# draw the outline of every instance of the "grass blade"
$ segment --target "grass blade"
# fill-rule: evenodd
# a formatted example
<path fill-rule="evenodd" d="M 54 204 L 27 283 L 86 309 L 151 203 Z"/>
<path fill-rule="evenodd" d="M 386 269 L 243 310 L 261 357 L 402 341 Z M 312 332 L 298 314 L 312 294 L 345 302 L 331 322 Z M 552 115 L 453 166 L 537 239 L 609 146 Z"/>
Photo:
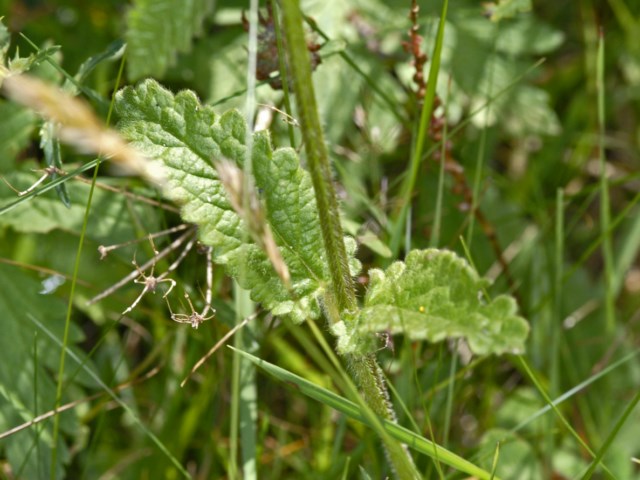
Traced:
<path fill-rule="evenodd" d="M 334 393 L 318 386 L 288 371 L 245 352 L 229 347 L 233 349 L 236 353 L 248 359 L 279 380 L 293 386 L 302 393 L 345 414 L 349 417 L 369 425 L 369 423 L 364 414 L 357 404 Z M 385 420 L 381 420 L 383 427 L 387 433 L 397 440 L 405 444 L 410 448 L 426 455 L 452 467 L 467 474 L 475 476 L 479 479 L 486 480 L 492 479 L 499 480 L 499 478 L 484 470 L 454 453 L 399 425 Z"/>

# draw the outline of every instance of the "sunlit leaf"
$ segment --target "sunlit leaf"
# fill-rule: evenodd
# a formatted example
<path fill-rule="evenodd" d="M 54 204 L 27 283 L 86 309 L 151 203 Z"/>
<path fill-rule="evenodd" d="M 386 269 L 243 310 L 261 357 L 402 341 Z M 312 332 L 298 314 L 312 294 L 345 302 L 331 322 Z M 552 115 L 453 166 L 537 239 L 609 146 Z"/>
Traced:
<path fill-rule="evenodd" d="M 413 340 L 426 340 L 433 342 L 454 338 L 464 338 L 473 353 L 481 355 L 486 354 L 521 353 L 529 330 L 527 322 L 517 314 L 517 304 L 511 296 L 501 295 L 488 302 L 483 301 L 482 290 L 488 284 L 465 261 L 449 251 L 430 249 L 411 251 L 404 262 L 395 262 L 386 271 L 370 270 L 370 284 L 359 319 L 358 328 L 359 332 L 380 332 L 387 331 L 393 334 L 401 333 Z M 341 346 L 347 350 L 351 347 L 346 343 Z"/>
<path fill-rule="evenodd" d="M 488 2 L 483 5 L 487 16 L 493 21 L 498 21 L 504 19 L 511 18 L 520 13 L 529 11 L 532 9 L 531 0 L 500 0 L 497 2 Z"/>
<path fill-rule="evenodd" d="M 184 220 L 198 224 L 201 242 L 214 247 L 214 261 L 225 266 L 228 274 L 235 277 L 243 288 L 251 290 L 253 299 L 278 315 L 290 315 L 296 322 L 319 315 L 318 297 L 323 294 L 329 278 L 322 241 L 318 214 L 309 174 L 300 167 L 297 155 L 292 149 L 272 150 L 268 134 L 262 131 L 253 136 L 253 169 L 256 184 L 265 206 L 267 219 L 291 276 L 291 291 L 285 287 L 262 249 L 249 239 L 245 223 L 232 207 L 214 166 L 216 161 L 224 159 L 243 165 L 246 152 L 246 122 L 237 111 L 229 111 L 219 118 L 210 107 L 201 105 L 193 92 L 184 91 L 174 95 L 150 79 L 133 88 L 126 88 L 117 95 L 116 105 L 122 133 L 148 156 L 160 160 L 165 166 L 169 181 L 166 194 L 181 206 Z M 359 263 L 353 257 L 356 243 L 350 240 L 351 266 L 354 273 L 359 269 Z"/>

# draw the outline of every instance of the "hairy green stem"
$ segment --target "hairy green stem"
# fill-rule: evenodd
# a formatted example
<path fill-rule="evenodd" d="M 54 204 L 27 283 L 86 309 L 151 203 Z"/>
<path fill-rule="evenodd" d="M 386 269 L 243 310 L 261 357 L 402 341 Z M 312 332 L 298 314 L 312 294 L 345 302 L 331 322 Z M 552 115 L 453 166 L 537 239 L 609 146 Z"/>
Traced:
<path fill-rule="evenodd" d="M 284 0 L 282 4 L 283 23 L 290 69 L 307 159 L 308 166 L 313 184 L 332 283 L 333 300 L 338 311 L 354 311 L 357 307 L 353 283 L 349 270 L 343 232 L 341 226 L 337 199 L 333 183 L 330 163 L 318 114 L 311 74 L 311 68 L 298 1 L 294 0 Z"/>
<path fill-rule="evenodd" d="M 358 309 L 352 277 L 349 270 L 337 199 L 333 183 L 330 164 L 318 113 L 311 75 L 311 66 L 303 26 L 303 19 L 298 0 L 282 0 L 281 6 L 287 53 L 304 144 L 318 208 L 324 244 L 332 281 L 326 312 L 330 322 L 335 323 L 341 319 L 348 323 Z M 373 354 L 363 355 L 349 355 L 348 361 L 350 372 L 358 384 L 366 403 L 374 413 L 385 419 L 394 421 L 395 417 L 381 370 Z M 393 472 L 400 478 L 419 478 L 411 457 L 400 443 L 382 437 Z"/>

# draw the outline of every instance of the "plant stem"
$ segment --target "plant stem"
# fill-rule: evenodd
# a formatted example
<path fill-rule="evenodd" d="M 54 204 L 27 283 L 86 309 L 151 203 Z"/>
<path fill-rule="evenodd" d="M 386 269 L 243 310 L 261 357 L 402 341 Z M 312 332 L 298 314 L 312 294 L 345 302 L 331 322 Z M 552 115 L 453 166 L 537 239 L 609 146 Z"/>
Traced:
<path fill-rule="evenodd" d="M 326 313 L 331 323 L 354 318 L 358 308 L 352 279 L 349 269 L 337 198 L 333 184 L 330 164 L 318 113 L 311 74 L 311 66 L 303 28 L 303 19 L 298 0 L 283 0 L 281 6 L 288 59 L 307 158 L 307 162 L 314 188 L 326 254 L 332 281 L 331 290 L 327 303 Z M 358 384 L 366 403 L 376 415 L 395 422 L 395 414 L 391 405 L 382 373 L 373 354 L 348 356 L 349 371 Z M 400 478 L 420 478 L 407 450 L 399 442 L 383 437 L 382 438 L 392 470 Z"/>
<path fill-rule="evenodd" d="M 338 311 L 355 311 L 357 304 L 352 279 L 349 271 L 343 233 L 341 225 L 337 199 L 332 179 L 331 168 L 320 122 L 311 75 L 311 67 L 303 28 L 302 17 L 297 0 L 287 0 L 282 2 L 283 25 L 285 34 L 286 46 L 298 113 L 307 156 L 307 162 L 313 184 L 332 283 L 333 300 Z"/>

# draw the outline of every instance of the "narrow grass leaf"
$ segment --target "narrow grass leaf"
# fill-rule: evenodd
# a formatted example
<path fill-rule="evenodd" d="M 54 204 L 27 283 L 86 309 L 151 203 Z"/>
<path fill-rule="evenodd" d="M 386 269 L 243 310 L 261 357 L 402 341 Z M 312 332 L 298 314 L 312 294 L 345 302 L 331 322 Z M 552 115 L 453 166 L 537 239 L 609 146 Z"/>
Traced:
<path fill-rule="evenodd" d="M 615 439 L 618 433 L 640 401 L 640 389 L 631 400 L 614 426 L 614 427 L 597 453 L 595 457 L 585 473 L 582 477 L 583 480 L 587 480 L 591 478 L 595 470 L 600 463 L 605 454 Z"/>
<path fill-rule="evenodd" d="M 230 347 L 238 354 L 250 360 L 270 374 L 281 381 L 293 387 L 308 396 L 343 413 L 352 418 L 367 424 L 366 416 L 356 404 L 330 391 L 320 387 L 288 371 L 245 352 Z M 491 474 L 452 452 L 420 436 L 401 426 L 385 420 L 381 420 L 383 426 L 387 433 L 412 449 L 424 454 L 467 474 L 476 476 L 478 479 L 487 480 L 491 479 Z M 494 476 L 494 480 L 500 480 Z"/>
<path fill-rule="evenodd" d="M 83 369 L 82 370 L 102 388 L 123 410 L 129 414 L 132 420 L 140 429 L 159 449 L 163 453 L 182 475 L 184 478 L 191 479 L 191 476 L 180 463 L 177 458 L 173 455 L 157 436 L 150 430 L 136 414 L 99 376 L 94 370 L 89 367 L 87 361 L 82 359 L 61 340 L 60 340 L 56 334 L 48 329 L 45 325 L 32 315 L 28 313 L 27 317 L 57 345 L 66 351 L 67 356 Z"/>

